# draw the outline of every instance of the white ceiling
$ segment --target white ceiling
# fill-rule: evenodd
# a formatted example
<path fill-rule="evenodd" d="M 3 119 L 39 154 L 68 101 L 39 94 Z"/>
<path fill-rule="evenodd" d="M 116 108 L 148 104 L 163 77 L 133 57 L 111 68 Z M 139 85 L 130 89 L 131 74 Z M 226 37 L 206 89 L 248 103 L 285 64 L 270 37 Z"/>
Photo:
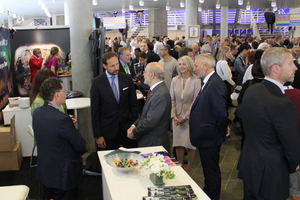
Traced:
<path fill-rule="evenodd" d="M 139 0 L 97 0 L 98 3 L 97 6 L 93 6 L 93 11 L 101 11 L 105 12 L 118 10 L 119 11 L 123 8 L 129 11 L 129 4 L 133 5 L 135 10 L 141 9 L 142 10 L 161 8 L 165 9 L 165 8 L 168 3 L 172 10 L 180 10 L 185 9 L 180 7 L 180 2 L 185 0 L 160 0 L 156 1 L 152 0 L 144 0 L 144 7 L 139 6 Z M 0 0 L 0 18 L 0 22 L 6 20 L 7 14 L 6 10 L 9 10 L 11 14 L 15 14 L 18 16 L 26 18 L 46 18 L 45 14 L 38 3 L 38 0 Z M 270 8 L 271 0 L 244 0 L 244 4 L 241 6 L 237 5 L 238 0 L 206 0 L 202 5 L 202 9 L 211 9 L 215 8 L 216 1 L 219 1 L 223 5 L 228 5 L 228 8 L 245 8 L 248 1 L 252 8 Z M 68 2 L 70 0 L 42 0 L 45 4 L 49 11 L 51 15 L 57 15 L 64 14 L 64 2 Z M 300 7 L 300 0 L 276 0 L 278 8 L 293 8 Z M 82 0 L 82 4 L 83 3 L 89 0 Z"/>

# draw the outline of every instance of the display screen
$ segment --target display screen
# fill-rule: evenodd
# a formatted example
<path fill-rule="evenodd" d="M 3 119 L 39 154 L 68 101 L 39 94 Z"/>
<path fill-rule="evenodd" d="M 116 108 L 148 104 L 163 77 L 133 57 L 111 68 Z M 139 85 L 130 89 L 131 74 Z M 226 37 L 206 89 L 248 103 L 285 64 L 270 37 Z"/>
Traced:
<path fill-rule="evenodd" d="M 126 25 L 125 20 L 125 16 L 123 17 L 104 17 L 103 20 L 103 26 L 107 28 L 105 29 L 125 29 Z"/>

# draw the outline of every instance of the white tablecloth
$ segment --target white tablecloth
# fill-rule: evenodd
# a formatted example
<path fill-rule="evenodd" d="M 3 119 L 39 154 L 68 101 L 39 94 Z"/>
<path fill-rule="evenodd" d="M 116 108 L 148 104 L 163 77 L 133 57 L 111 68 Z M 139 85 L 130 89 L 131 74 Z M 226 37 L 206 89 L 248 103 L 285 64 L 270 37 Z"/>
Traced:
<path fill-rule="evenodd" d="M 122 174 L 118 171 L 107 164 L 104 155 L 112 151 L 98 151 L 98 156 L 100 160 L 102 171 L 103 194 L 104 200 L 111 200 L 109 199 L 117 200 L 124 199 L 137 200 L 141 200 L 143 196 L 148 196 L 147 189 L 149 187 L 154 187 L 153 183 L 150 181 L 148 173 L 143 168 L 135 173 Z M 191 185 L 195 193 L 200 200 L 209 200 L 209 198 L 202 190 L 186 172 L 179 166 L 175 166 L 177 167 L 172 167 L 176 175 L 175 179 L 169 180 L 165 180 L 165 186 Z M 142 153 L 148 153 L 162 151 L 166 150 L 161 146 L 152 147 L 130 149 L 127 151 L 136 150 Z"/>

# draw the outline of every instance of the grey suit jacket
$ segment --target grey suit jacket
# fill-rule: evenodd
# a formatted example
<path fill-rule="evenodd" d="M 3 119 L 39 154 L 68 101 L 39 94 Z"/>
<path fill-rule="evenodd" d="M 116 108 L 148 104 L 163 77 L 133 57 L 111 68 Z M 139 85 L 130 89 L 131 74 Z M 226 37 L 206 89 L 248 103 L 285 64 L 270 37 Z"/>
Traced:
<path fill-rule="evenodd" d="M 171 113 L 171 100 L 169 92 L 164 82 L 162 82 L 153 89 L 150 94 L 144 106 L 141 116 L 134 124 L 136 127 L 133 131 L 133 135 L 138 141 L 139 148 L 140 147 L 156 146 L 161 145 L 169 152 L 170 148 L 168 133 L 168 130 Z"/>

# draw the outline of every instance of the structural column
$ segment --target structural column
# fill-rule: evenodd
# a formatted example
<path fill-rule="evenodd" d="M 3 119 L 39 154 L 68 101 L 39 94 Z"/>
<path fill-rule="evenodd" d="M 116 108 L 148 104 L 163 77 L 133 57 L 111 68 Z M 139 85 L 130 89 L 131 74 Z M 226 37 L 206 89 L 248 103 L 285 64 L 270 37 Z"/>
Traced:
<path fill-rule="evenodd" d="M 149 38 L 152 38 L 154 36 L 164 36 L 168 35 L 168 28 L 167 15 L 167 11 L 164 9 L 150 9 L 152 10 L 148 10 L 148 24 L 149 29 L 148 30 L 148 34 Z"/>
<path fill-rule="evenodd" d="M 92 0 L 89 0 L 82 3 L 82 0 L 69 0 L 69 13 L 72 13 L 69 15 L 70 25 L 70 40 L 72 60 L 72 84 L 73 90 L 82 92 L 84 97 L 88 97 L 91 95 L 89 93 L 93 76 L 92 60 L 91 55 L 92 42 L 88 39 L 93 30 L 93 21 Z M 95 140 L 93 136 L 91 124 L 91 118 L 90 108 L 84 109 L 78 109 L 78 123 L 79 131 L 86 141 L 87 146 L 88 150 L 95 149 Z"/>
<path fill-rule="evenodd" d="M 192 0 L 185 0 L 186 11 L 185 20 L 185 33 L 186 41 L 188 38 L 189 30 L 189 26 L 196 25 L 198 25 L 198 1 Z M 186 44 L 188 44 L 187 42 Z"/>
<path fill-rule="evenodd" d="M 228 36 L 228 6 L 222 6 L 221 9 L 221 17 L 220 32 L 220 39 L 223 40 Z"/>
<path fill-rule="evenodd" d="M 68 2 L 64 2 L 64 25 L 70 25 L 69 12 Z"/>

